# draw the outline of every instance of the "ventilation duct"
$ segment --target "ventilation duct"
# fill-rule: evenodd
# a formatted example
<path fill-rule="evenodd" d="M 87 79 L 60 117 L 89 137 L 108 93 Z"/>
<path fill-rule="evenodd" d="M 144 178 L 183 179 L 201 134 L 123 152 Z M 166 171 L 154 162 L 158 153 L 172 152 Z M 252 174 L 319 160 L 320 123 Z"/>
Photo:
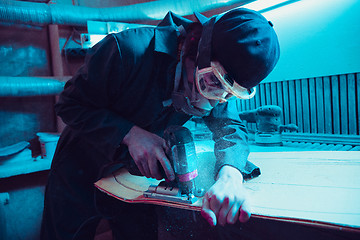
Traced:
<path fill-rule="evenodd" d="M 88 20 L 111 22 L 133 22 L 159 20 L 163 18 L 169 10 L 181 16 L 191 15 L 194 11 L 203 12 L 224 7 L 234 7 L 242 5 L 252 1 L 246 0 L 179 0 L 175 1 L 171 0 L 160 0 L 123 6 L 107 8 L 94 8 L 61 4 L 54 4 L 38 3 L 10 0 L 0 0 L 0 21 L 15 23 L 21 23 L 35 25 L 44 25 L 53 24 L 79 26 L 86 26 Z"/>
<path fill-rule="evenodd" d="M 0 76 L 0 97 L 24 97 L 35 96 L 52 95 L 56 95 L 60 93 L 63 89 L 66 81 L 70 79 L 70 77 L 8 77 Z"/>

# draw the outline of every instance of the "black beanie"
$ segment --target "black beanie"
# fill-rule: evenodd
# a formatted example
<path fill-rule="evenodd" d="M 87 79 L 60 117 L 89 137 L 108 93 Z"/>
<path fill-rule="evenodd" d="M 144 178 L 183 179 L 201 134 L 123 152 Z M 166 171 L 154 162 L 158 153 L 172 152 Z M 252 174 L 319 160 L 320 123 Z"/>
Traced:
<path fill-rule="evenodd" d="M 278 39 L 271 22 L 267 21 L 260 13 L 252 10 L 242 8 L 238 8 L 228 12 L 218 17 L 213 29 L 211 48 L 211 58 L 220 62 L 231 77 L 239 84 L 244 87 L 249 88 L 253 87 L 260 83 L 274 68 L 279 58 L 280 49 Z"/>

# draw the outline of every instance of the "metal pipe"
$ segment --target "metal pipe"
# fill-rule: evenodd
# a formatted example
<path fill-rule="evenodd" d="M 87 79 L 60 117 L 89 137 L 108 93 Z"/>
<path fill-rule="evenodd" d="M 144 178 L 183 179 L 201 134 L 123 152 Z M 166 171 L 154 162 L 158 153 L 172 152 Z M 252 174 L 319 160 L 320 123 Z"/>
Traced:
<path fill-rule="evenodd" d="M 66 81 L 70 79 L 70 76 L 62 77 L 14 77 L 0 76 L 0 97 L 22 97 L 35 96 L 52 95 L 56 95 L 60 93 L 63 89 Z"/>
<path fill-rule="evenodd" d="M 51 54 L 51 59 L 53 75 L 56 77 L 60 77 L 64 76 L 63 65 L 60 51 L 59 42 L 59 34 L 58 25 L 50 24 L 48 27 L 49 31 L 49 35 Z M 57 130 L 60 134 L 62 132 L 66 125 L 65 124 L 61 119 L 60 117 L 56 116 L 56 120 Z M 59 97 L 57 94 L 55 97 L 55 102 L 59 101 Z"/>
<path fill-rule="evenodd" d="M 12 0 L 0 0 L 0 21 L 6 22 L 32 24 L 33 25 L 42 25 L 53 24 L 79 26 L 86 26 L 88 20 L 112 22 L 133 22 L 159 20 L 163 18 L 169 10 L 177 14 L 182 16 L 191 15 L 194 11 L 203 12 L 215 9 L 234 5 L 239 6 L 252 1 L 246 0 L 179 0 L 175 1 L 171 0 L 161 0 L 116 7 L 106 8 L 96 8 L 59 4 L 55 4 L 37 3 Z"/>

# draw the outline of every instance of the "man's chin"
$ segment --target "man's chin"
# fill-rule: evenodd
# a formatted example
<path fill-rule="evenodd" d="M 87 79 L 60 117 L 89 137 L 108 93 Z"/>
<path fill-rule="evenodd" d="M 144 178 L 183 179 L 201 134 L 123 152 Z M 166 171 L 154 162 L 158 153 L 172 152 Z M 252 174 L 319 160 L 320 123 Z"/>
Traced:
<path fill-rule="evenodd" d="M 217 100 L 209 100 L 209 102 L 212 108 L 213 108 L 219 104 L 219 101 Z"/>
<path fill-rule="evenodd" d="M 204 111 L 208 111 L 208 112 L 212 110 L 219 102 L 220 101 L 214 100 L 209 100 L 205 98 L 200 99 L 197 103 L 193 104 L 194 107 L 200 110 Z"/>

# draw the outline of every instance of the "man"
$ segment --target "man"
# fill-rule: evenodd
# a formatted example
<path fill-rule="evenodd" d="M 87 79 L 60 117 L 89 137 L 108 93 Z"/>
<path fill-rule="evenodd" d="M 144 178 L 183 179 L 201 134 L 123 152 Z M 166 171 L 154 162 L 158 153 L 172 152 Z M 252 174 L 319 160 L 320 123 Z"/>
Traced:
<path fill-rule="evenodd" d="M 242 184 L 244 176 L 251 176 L 255 167 L 247 162 L 248 151 L 246 130 L 236 112 L 229 110 L 228 100 L 235 97 L 245 99 L 251 98 L 255 93 L 255 86 L 271 72 L 279 57 L 278 40 L 270 22 L 256 12 L 245 9 L 236 9 L 210 19 L 198 14 L 199 23 L 194 23 L 170 12 L 156 28 L 149 27 L 133 29 L 110 35 L 94 47 L 90 56 L 80 70 L 66 85 L 54 109 L 68 126 L 64 130 L 59 141 L 53 161 L 46 192 L 42 233 L 42 239 L 92 239 L 100 216 L 108 217 L 116 239 L 157 239 L 155 210 L 150 206 L 125 204 L 107 197 L 93 187 L 95 181 L 121 167 L 125 166 L 132 172 L 151 178 L 162 179 L 161 167 L 169 180 L 174 180 L 174 172 L 165 153 L 165 142 L 161 135 L 169 125 L 182 125 L 193 116 L 202 117 L 212 132 L 215 143 L 216 167 L 216 182 L 204 196 L 202 215 L 210 225 L 224 226 L 248 220 L 251 214 L 248 201 Z"/>

